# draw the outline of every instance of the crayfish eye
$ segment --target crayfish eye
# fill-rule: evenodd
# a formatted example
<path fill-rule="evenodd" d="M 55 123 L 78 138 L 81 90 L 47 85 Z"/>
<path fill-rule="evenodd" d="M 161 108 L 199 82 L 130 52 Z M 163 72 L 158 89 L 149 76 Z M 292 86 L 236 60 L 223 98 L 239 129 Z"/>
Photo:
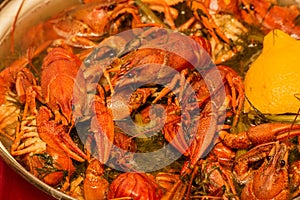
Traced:
<path fill-rule="evenodd" d="M 253 10 L 254 12 L 255 8 L 253 4 L 250 4 L 250 7 L 249 7 L 252 12 Z"/>
<path fill-rule="evenodd" d="M 128 73 L 126 76 L 129 78 L 132 78 L 136 75 L 133 73 Z"/>
<path fill-rule="evenodd" d="M 112 4 L 108 6 L 108 10 L 110 11 L 114 9 L 116 6 L 115 4 Z"/>
<path fill-rule="evenodd" d="M 268 156 L 266 157 L 267 161 L 270 161 L 272 157 L 273 156 Z"/>
<path fill-rule="evenodd" d="M 226 117 L 224 124 L 229 125 L 231 125 L 233 121 L 233 117 Z"/>
<path fill-rule="evenodd" d="M 285 160 L 280 160 L 280 166 L 283 167 L 285 166 L 286 162 Z"/>
<path fill-rule="evenodd" d="M 247 10 L 247 8 L 243 3 L 241 4 L 240 5 L 240 9 L 245 10 Z"/>
<path fill-rule="evenodd" d="M 188 99 L 188 103 L 193 103 L 197 101 L 198 100 L 194 97 L 192 97 Z"/>
<path fill-rule="evenodd" d="M 224 191 L 226 191 L 226 186 L 224 184 L 222 187 L 222 191 L 226 192 Z"/>

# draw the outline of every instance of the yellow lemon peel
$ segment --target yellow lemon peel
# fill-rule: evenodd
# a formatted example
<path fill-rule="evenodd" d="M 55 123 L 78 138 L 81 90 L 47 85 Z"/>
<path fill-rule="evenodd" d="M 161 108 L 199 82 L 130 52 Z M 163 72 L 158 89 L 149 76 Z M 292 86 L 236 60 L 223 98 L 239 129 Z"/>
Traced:
<path fill-rule="evenodd" d="M 300 107 L 300 101 L 295 96 L 300 96 L 300 42 L 279 30 L 274 30 L 274 31 L 265 36 L 263 44 L 264 46 L 261 54 L 251 66 L 246 74 L 245 81 L 245 94 L 253 106 L 261 112 L 265 114 L 273 114 L 296 113 Z M 252 108 L 246 101 L 245 106 L 245 111 L 248 112 Z"/>

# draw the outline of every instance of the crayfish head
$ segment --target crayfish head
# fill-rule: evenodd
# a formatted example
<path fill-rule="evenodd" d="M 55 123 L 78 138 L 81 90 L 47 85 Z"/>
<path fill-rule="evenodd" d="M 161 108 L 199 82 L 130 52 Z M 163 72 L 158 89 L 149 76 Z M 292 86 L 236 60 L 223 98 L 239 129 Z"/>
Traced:
<path fill-rule="evenodd" d="M 239 4 L 242 19 L 247 23 L 255 25 L 257 25 L 263 22 L 264 18 L 268 13 L 272 7 L 272 6 L 277 4 L 277 1 L 275 0 L 241 0 L 240 6 Z"/>
<path fill-rule="evenodd" d="M 62 103 L 60 106 L 63 116 L 64 116 L 69 124 L 74 122 L 74 121 L 72 113 L 72 103 L 70 100 L 66 103 Z"/>
<path fill-rule="evenodd" d="M 107 194 L 109 187 L 109 182 L 103 177 L 104 169 L 104 165 L 97 159 L 92 159 L 89 164 L 87 168 L 83 186 L 84 194 L 85 199 L 89 200 L 94 199 L 97 197 L 97 199 L 106 199 Z"/>
<path fill-rule="evenodd" d="M 61 121 L 64 123 L 68 123 L 67 124 L 72 122 L 72 94 L 74 82 L 73 80 L 66 76 L 57 76 L 55 80 L 49 84 L 49 96 L 48 107 L 54 112 L 56 116 L 56 120 Z M 58 118 L 57 117 L 60 112 L 61 112 L 62 116 Z M 65 83 L 63 88 L 61 83 Z"/>
<path fill-rule="evenodd" d="M 282 143 L 277 142 L 271 150 L 264 163 L 255 174 L 253 178 L 253 193 L 257 198 L 262 199 L 288 199 L 289 192 L 288 171 L 287 173 L 288 167 L 288 149 L 286 145 Z"/>

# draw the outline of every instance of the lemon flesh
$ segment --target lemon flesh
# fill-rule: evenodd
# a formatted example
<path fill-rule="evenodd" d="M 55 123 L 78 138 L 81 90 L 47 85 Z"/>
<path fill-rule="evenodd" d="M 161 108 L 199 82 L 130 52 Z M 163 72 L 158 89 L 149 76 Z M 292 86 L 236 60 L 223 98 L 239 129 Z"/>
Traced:
<path fill-rule="evenodd" d="M 250 67 L 250 68 L 246 74 L 245 81 L 245 92 L 246 96 L 254 107 L 264 114 L 275 114 L 296 113 L 300 107 L 300 100 L 295 97 L 300 97 L 300 42 L 279 30 L 275 30 L 264 37 L 263 48 L 261 55 L 257 59 Z M 245 102 L 245 111 L 247 112 L 252 109 L 249 103 Z"/>

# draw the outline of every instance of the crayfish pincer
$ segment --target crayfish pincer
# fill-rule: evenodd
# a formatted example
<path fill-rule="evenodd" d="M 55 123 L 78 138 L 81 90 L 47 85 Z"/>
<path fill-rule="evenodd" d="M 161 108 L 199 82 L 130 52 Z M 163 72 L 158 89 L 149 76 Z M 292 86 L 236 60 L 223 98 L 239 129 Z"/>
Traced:
<path fill-rule="evenodd" d="M 240 149 L 244 149 L 248 148 L 252 145 L 257 145 L 269 142 L 291 138 L 295 136 L 299 136 L 300 134 L 300 125 L 298 124 L 290 125 L 292 124 L 276 123 L 267 123 L 265 124 L 261 124 L 257 126 L 251 127 L 247 131 L 241 132 L 237 134 L 231 134 L 225 131 L 221 131 L 219 134 L 222 141 L 225 145 L 231 148 Z"/>

